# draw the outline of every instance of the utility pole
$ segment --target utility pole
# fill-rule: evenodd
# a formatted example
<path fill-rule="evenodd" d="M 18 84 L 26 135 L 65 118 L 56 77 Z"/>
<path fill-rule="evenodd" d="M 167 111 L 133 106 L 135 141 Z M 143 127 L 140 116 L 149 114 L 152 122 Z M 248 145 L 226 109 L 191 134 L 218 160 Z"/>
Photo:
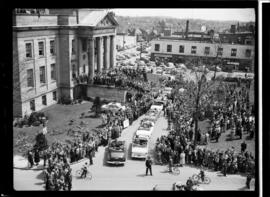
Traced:
<path fill-rule="evenodd" d="M 142 41 L 140 44 L 140 58 L 141 60 L 142 50 Z"/>

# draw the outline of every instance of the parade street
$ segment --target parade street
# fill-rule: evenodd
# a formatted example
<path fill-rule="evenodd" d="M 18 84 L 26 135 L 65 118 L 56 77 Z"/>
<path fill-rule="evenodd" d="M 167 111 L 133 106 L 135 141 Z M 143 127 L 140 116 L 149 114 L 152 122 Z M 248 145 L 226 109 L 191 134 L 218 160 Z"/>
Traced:
<path fill-rule="evenodd" d="M 93 177 L 92 180 L 78 179 L 75 175 L 76 170 L 80 169 L 85 162 L 89 162 L 88 159 L 83 159 L 81 162 L 71 165 L 73 176 L 73 183 L 72 190 L 152 190 L 155 185 L 162 190 L 171 190 L 173 183 L 180 181 L 184 184 L 188 178 L 200 170 L 194 167 L 185 166 L 181 168 L 180 175 L 172 175 L 166 171 L 167 167 L 166 165 L 153 165 L 153 176 L 145 176 L 145 160 L 134 160 L 130 158 L 131 146 L 131 141 L 134 134 L 139 125 L 140 121 L 143 117 L 143 116 L 138 119 L 130 126 L 123 131 L 120 139 L 126 140 L 128 152 L 127 160 L 124 166 L 107 166 L 105 163 L 106 148 L 100 147 L 93 160 L 94 164 L 89 167 Z M 212 179 L 210 185 L 202 184 L 199 186 L 204 190 L 244 190 L 246 177 L 237 174 L 233 175 L 228 175 L 225 177 L 219 172 L 214 172 L 206 170 L 206 175 Z M 42 174 L 42 170 L 33 170 L 15 169 L 14 167 L 14 190 L 44 190 L 44 183 Z M 155 146 L 156 138 L 167 134 L 167 121 L 162 115 L 156 123 L 154 129 L 149 150 L 150 155 Z M 254 190 L 254 182 L 252 179 L 251 186 L 251 190 Z M 26 160 L 24 164 L 28 164 Z"/>

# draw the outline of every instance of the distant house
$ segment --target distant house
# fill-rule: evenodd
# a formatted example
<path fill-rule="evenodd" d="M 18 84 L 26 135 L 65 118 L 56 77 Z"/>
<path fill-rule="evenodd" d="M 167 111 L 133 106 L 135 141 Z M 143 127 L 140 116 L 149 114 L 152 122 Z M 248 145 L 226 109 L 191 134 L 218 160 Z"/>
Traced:
<path fill-rule="evenodd" d="M 129 32 L 129 36 L 136 36 L 136 40 L 137 42 L 142 41 L 142 31 L 138 28 L 132 28 L 134 29 L 129 29 L 128 32 Z"/>
<path fill-rule="evenodd" d="M 136 36 L 132 36 L 127 34 L 129 33 L 122 31 L 124 32 L 118 32 L 116 36 L 116 46 L 117 50 L 127 47 L 129 47 L 136 46 L 137 40 Z"/>

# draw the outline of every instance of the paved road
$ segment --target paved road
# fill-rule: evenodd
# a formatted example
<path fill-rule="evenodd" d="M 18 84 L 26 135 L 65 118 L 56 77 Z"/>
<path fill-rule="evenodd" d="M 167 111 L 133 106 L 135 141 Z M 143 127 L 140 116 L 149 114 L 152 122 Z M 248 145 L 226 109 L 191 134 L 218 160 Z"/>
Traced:
<path fill-rule="evenodd" d="M 163 189 L 170 190 L 173 182 L 180 181 L 185 182 L 192 174 L 197 173 L 199 170 L 195 168 L 186 166 L 181 168 L 181 173 L 177 176 L 165 172 L 166 166 L 153 165 L 153 176 L 145 176 L 145 165 L 143 160 L 134 160 L 130 159 L 130 146 L 128 146 L 129 154 L 125 166 L 108 166 L 104 164 L 105 162 L 104 157 L 106 149 L 104 147 L 100 147 L 94 159 L 94 165 L 88 168 L 92 172 L 93 178 L 91 181 L 82 180 L 75 177 L 73 179 L 73 190 L 152 190 L 153 186 L 156 184 Z M 44 186 L 40 170 L 28 170 L 14 169 L 14 190 L 43 190 Z M 200 186 L 205 190 L 242 190 L 245 184 L 245 177 L 238 175 L 229 175 L 225 177 L 216 172 L 209 172 L 205 172 L 212 180 L 211 184 Z M 157 122 L 154 128 L 154 132 L 151 140 L 150 149 L 151 154 L 156 138 L 163 134 L 166 134 L 167 122 L 164 117 L 160 117 Z M 139 121 L 144 117 L 142 116 L 129 127 L 125 129 L 122 133 L 121 139 L 125 139 L 129 145 L 134 134 L 139 125 Z M 82 162 L 72 165 L 73 172 L 82 167 L 84 160 Z M 254 189 L 254 184 L 252 181 L 252 189 Z"/>

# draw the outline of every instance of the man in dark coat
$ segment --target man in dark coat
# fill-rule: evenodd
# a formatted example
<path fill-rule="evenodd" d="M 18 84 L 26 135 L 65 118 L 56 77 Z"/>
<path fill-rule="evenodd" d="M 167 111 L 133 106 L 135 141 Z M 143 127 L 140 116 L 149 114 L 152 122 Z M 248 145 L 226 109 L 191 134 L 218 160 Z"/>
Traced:
<path fill-rule="evenodd" d="M 36 167 L 39 163 L 40 161 L 40 156 L 38 150 L 36 149 L 34 153 L 34 162 L 36 163 Z"/>
<path fill-rule="evenodd" d="M 89 147 L 88 153 L 89 161 L 90 165 L 93 165 L 93 152 L 94 150 L 91 144 Z"/>
<path fill-rule="evenodd" d="M 241 142 L 241 151 L 242 153 L 245 152 L 245 151 L 247 147 L 247 145 L 244 140 L 242 144 Z"/>
<path fill-rule="evenodd" d="M 146 169 L 146 177 L 148 174 L 148 170 L 150 170 L 150 174 L 152 177 L 152 161 L 150 156 L 147 156 L 146 163 L 145 161 Z"/>
<path fill-rule="evenodd" d="M 34 164 L 33 158 L 33 154 L 31 150 L 29 150 L 28 153 L 28 161 L 30 165 L 30 168 L 32 168 Z"/>

